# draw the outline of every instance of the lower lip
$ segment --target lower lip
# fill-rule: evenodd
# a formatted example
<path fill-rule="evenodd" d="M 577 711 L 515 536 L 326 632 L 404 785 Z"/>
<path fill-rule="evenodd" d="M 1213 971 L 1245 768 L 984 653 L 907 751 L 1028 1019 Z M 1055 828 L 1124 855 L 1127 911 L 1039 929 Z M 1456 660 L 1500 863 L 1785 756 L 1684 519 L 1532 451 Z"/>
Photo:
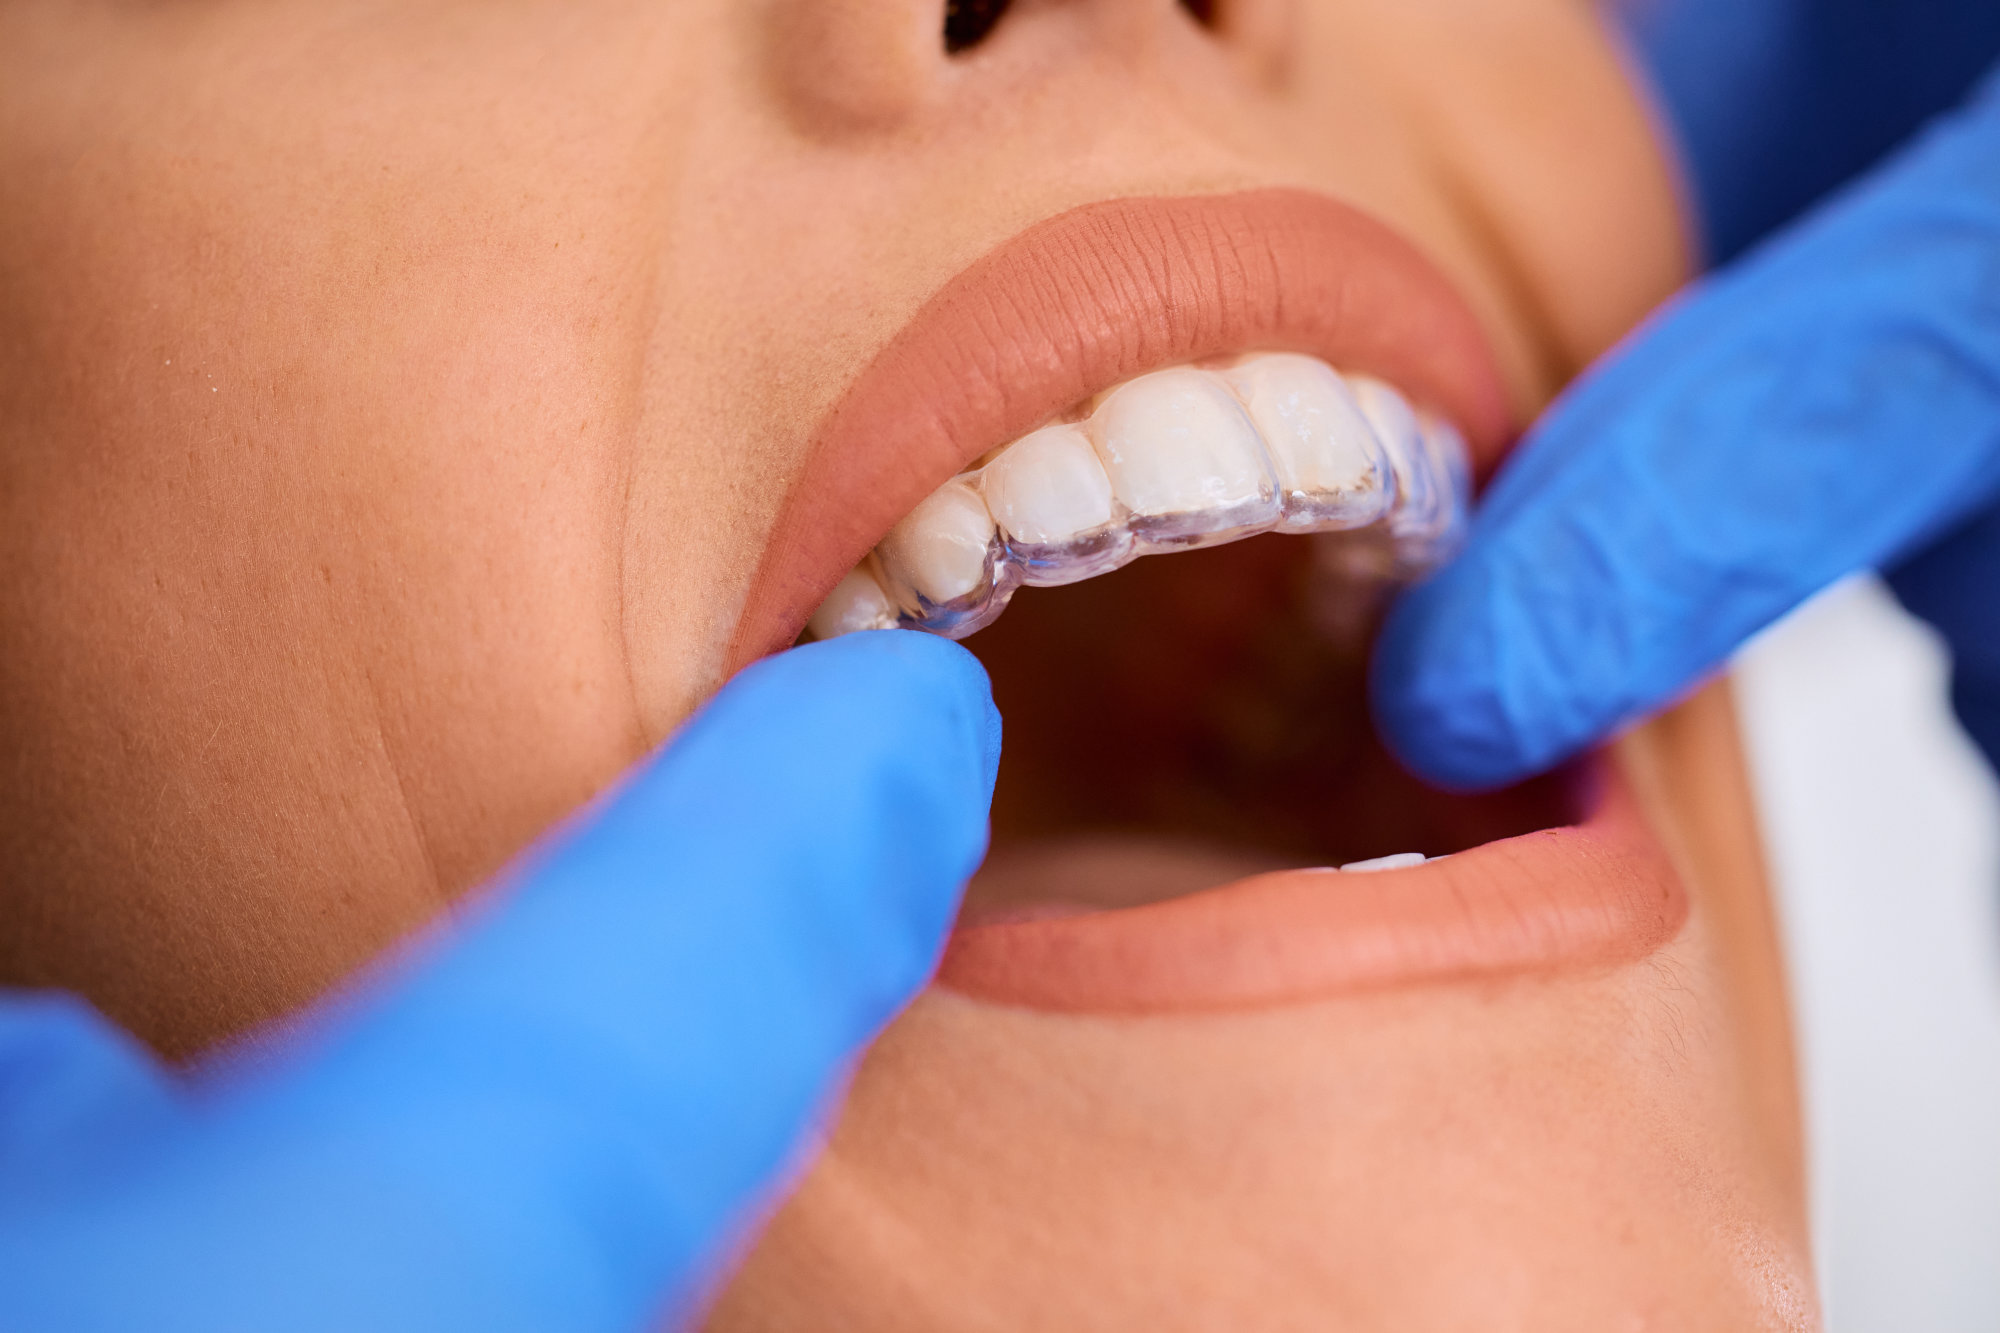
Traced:
<path fill-rule="evenodd" d="M 1277 1004 L 1384 987 L 1617 964 L 1642 958 L 1672 939 L 1688 916 L 1687 891 L 1612 764 L 1600 758 L 1599 798 L 1594 813 L 1581 824 L 1509 838 L 1410 868 L 1362 874 L 1312 870 L 1272 872 L 1175 899 L 1133 908 L 960 926 L 948 944 L 938 979 L 946 987 L 989 1002 L 1049 1011 L 1125 1014 L 1200 1011 Z"/>

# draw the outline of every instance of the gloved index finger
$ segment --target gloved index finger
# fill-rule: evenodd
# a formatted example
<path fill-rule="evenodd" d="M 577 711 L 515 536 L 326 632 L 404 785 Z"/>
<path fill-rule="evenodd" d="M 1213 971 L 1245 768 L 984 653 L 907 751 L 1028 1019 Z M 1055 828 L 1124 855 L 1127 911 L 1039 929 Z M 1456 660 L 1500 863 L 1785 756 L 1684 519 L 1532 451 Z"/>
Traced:
<path fill-rule="evenodd" d="M 746 671 L 582 827 L 565 836 L 440 955 L 378 1000 L 299 1071 L 220 1115 L 234 1146 L 268 1140 L 284 1171 L 318 1183 L 382 1177 L 379 1197 L 359 1188 L 335 1240 L 318 1240 L 339 1314 L 379 1322 L 390 1309 L 422 1308 L 434 1327 L 637 1328 L 665 1297 L 686 1298 L 784 1168 L 849 1059 L 931 975 L 962 886 L 983 852 L 999 725 L 979 666 L 957 645 L 909 632 L 859 634 L 781 655 Z"/>
<path fill-rule="evenodd" d="M 1432 779 L 1463 788 L 1495 785 L 1550 766 L 1624 722 L 1673 698 L 1760 628 L 1845 573 L 1881 565 L 1922 545 L 2000 491 L 2000 83 L 1990 80 L 1973 104 L 1799 228 L 1672 305 L 1554 407 L 1496 479 L 1461 558 L 1395 607 L 1378 648 L 1374 678 L 1378 721 L 1398 754 Z"/>

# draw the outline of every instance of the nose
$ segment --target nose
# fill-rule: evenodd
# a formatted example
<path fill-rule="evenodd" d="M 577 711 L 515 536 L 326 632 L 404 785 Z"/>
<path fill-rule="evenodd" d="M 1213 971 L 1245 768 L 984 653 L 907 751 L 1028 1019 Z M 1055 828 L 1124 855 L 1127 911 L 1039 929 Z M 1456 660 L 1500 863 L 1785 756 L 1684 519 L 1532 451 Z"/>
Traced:
<path fill-rule="evenodd" d="M 946 0 L 944 20 L 944 46 L 948 54 L 956 54 L 979 44 L 989 35 L 1010 6 L 1012 0 Z"/>
<path fill-rule="evenodd" d="M 1013 0 L 944 0 L 943 45 L 948 54 L 957 54 L 982 44 L 1014 6 Z M 1204 27 L 1212 27 L 1215 19 L 1215 0 L 1173 0 L 1184 13 Z M 1155 0 L 1140 0 L 1123 6 L 1126 10 L 1156 11 L 1164 7 Z"/>
<path fill-rule="evenodd" d="M 921 115 L 955 80 L 974 76 L 1019 27 L 1063 24 L 1077 46 L 1100 43 L 1121 48 L 1128 56 L 1173 28 L 1227 40 L 1236 8 L 1273 3 L 1269 0 L 777 0 L 755 9 L 772 81 L 795 125 L 821 138 L 892 131 Z"/>

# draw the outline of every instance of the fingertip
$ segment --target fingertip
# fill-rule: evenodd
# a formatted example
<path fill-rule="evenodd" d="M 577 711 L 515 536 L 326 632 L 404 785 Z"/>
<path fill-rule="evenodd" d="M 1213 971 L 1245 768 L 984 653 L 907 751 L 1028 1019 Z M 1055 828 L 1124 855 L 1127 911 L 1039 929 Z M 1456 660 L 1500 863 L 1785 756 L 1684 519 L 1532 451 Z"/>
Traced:
<path fill-rule="evenodd" d="M 1368 667 L 1368 702 L 1378 734 L 1396 762 L 1426 783 L 1456 792 L 1472 780 L 1463 751 L 1446 740 L 1443 720 L 1459 712 L 1450 701 L 1450 684 L 1435 670 L 1430 619 L 1416 589 L 1399 599 L 1384 622 Z"/>
<path fill-rule="evenodd" d="M 996 779 L 1002 744 L 1002 724 L 983 663 L 960 644 L 931 634 L 908 630 L 883 630 L 848 634 L 801 647 L 781 656 L 801 659 L 817 670 L 826 669 L 879 693 L 902 711 L 925 710 L 941 720 L 940 729 L 961 743 L 989 800 Z"/>
<path fill-rule="evenodd" d="M 1002 722 L 992 695 L 990 678 L 981 661 L 961 644 L 928 633 L 900 630 L 860 637 L 895 639 L 897 650 L 909 652 L 914 668 L 934 680 L 941 696 L 940 701 L 962 725 L 964 740 L 976 761 L 983 789 L 989 798 L 997 776 L 1002 740 Z"/>
<path fill-rule="evenodd" d="M 1408 591 L 1392 607 L 1378 639 L 1370 667 L 1370 700 L 1377 731 L 1397 761 L 1427 784 L 1455 793 L 1475 793 L 1503 786 L 1528 775 L 1532 762 L 1519 745 L 1520 732 L 1502 704 L 1504 692 L 1494 688 L 1500 672 L 1491 636 L 1479 632 L 1478 606 L 1468 603 L 1461 584 L 1448 573 Z"/>

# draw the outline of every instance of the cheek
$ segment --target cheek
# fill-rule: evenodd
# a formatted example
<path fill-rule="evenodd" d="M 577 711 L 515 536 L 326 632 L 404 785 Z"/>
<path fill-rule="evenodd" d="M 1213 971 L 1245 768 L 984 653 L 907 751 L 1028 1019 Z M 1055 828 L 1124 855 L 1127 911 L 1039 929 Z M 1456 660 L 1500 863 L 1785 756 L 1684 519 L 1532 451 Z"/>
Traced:
<path fill-rule="evenodd" d="M 1596 7 L 1559 0 L 1440 0 L 1416 6 L 1385 0 L 1297 6 L 1294 48 L 1279 98 L 1294 119 L 1290 140 L 1334 179 L 1355 181 L 1361 201 L 1408 231 L 1455 280 L 1481 317 L 1505 370 L 1517 415 L 1527 421 L 1573 375 L 1690 275 L 1693 247 L 1668 144 L 1643 102 Z"/>
<path fill-rule="evenodd" d="M 482 878 L 641 751 L 619 621 L 625 463 L 639 419 L 631 362 L 642 341 L 622 253 L 561 239 L 591 232 L 589 199 L 525 211 L 505 169 L 447 171 L 392 135 L 356 174 L 335 153 L 308 171 L 240 125 L 250 146 L 223 168 L 134 136 L 98 150 L 122 158 L 115 202 L 88 173 L 54 174 L 9 221 L 8 324 L 21 333 L 4 376 L 7 485 L 0 488 L 0 529 L 9 535 L 8 694 L 35 702 L 6 720 L 9 748 L 38 779 L 10 792 L 9 860 L 38 896 L 7 942 L 9 976 L 78 988 L 161 1047 L 183 1051 L 303 1001 Z"/>
<path fill-rule="evenodd" d="M 1665 130 L 1650 113 L 1598 6 L 1534 2 L 1535 18 L 1526 22 L 1511 4 L 1458 0 L 1414 16 L 1403 50 L 1429 53 L 1407 76 L 1429 112 L 1430 148 L 1452 195 L 1465 201 L 1492 267 L 1516 290 L 1511 294 L 1536 343 L 1544 400 L 1687 280 L 1694 268 L 1692 231 Z"/>

